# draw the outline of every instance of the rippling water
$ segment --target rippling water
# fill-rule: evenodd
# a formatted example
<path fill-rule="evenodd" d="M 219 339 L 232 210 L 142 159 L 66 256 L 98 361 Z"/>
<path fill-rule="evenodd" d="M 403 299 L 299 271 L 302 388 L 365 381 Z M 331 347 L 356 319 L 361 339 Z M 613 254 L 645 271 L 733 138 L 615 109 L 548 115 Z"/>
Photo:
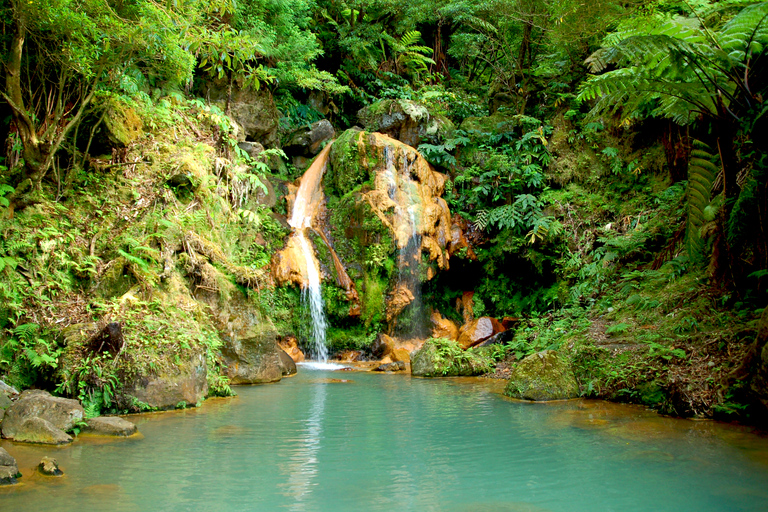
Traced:
<path fill-rule="evenodd" d="M 639 408 L 587 401 L 532 404 L 506 400 L 487 385 L 459 379 L 423 380 L 406 376 L 303 369 L 299 375 L 275 385 L 238 388 L 237 399 L 209 401 L 199 409 L 134 417 L 143 438 L 113 441 L 81 436 L 72 446 L 57 449 L 2 443 L 20 462 L 23 484 L 0 490 L 0 510 L 115 511 L 538 511 L 768 511 L 768 441 L 741 427 L 663 418 Z M 56 457 L 66 476 L 54 480 L 32 474 L 30 468 L 46 454 Z"/>

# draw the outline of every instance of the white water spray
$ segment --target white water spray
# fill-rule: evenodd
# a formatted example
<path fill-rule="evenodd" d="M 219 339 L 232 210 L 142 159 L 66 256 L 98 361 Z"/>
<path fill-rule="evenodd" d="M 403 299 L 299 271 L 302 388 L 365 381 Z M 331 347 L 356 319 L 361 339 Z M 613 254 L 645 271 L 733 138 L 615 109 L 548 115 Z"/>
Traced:
<path fill-rule="evenodd" d="M 325 170 L 331 144 L 328 144 L 319 155 L 302 177 L 293 207 L 291 217 L 288 222 L 293 229 L 303 256 L 306 273 L 306 280 L 302 288 L 302 302 L 309 307 L 311 319 L 312 355 L 317 361 L 328 362 L 328 351 L 326 345 L 327 320 L 325 315 L 321 287 L 319 265 L 311 245 L 306 235 L 307 230 L 311 228 L 312 221 L 321 196 L 320 184 Z"/>

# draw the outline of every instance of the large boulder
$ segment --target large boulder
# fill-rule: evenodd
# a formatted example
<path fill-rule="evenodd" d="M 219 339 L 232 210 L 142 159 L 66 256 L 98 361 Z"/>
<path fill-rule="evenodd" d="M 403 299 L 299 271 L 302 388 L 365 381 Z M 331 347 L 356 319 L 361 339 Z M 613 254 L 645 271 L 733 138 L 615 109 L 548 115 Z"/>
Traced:
<path fill-rule="evenodd" d="M 557 400 L 575 398 L 579 396 L 579 387 L 570 365 L 556 352 L 552 350 L 547 350 L 531 355 L 523 359 L 512 371 L 504 392 L 508 396 L 515 398 L 537 401 Z"/>
<path fill-rule="evenodd" d="M 31 428 L 41 432 L 48 428 L 37 423 L 31 424 L 26 428 L 22 426 L 30 419 L 40 419 L 63 434 L 77 425 L 84 417 L 84 410 L 78 401 L 74 400 L 51 396 L 48 392 L 40 390 L 27 390 L 22 393 L 17 401 L 12 404 L 6 411 L 2 425 L 2 436 L 19 441 L 27 440 L 18 438 L 23 432 L 27 432 Z M 33 434 L 25 434 L 26 437 Z"/>
<path fill-rule="evenodd" d="M 257 335 L 243 339 L 224 337 L 225 342 L 222 351 L 223 360 L 227 367 L 225 374 L 230 380 L 232 384 L 252 384 L 276 382 L 282 379 L 283 371 L 283 363 L 280 355 L 282 351 L 276 343 L 277 333 L 272 329 L 266 329 Z"/>
<path fill-rule="evenodd" d="M 458 376 L 467 376 L 480 375 L 493 370 L 493 362 L 489 356 L 473 351 L 464 351 L 455 341 L 443 339 L 432 338 L 424 343 L 421 348 L 411 354 L 411 375 L 425 377 Z"/>
<path fill-rule="evenodd" d="M 99 435 L 126 437 L 135 434 L 138 430 L 135 424 L 122 418 L 114 416 L 104 416 L 88 419 L 83 429 L 84 432 L 90 432 Z"/>
<path fill-rule="evenodd" d="M 155 373 L 141 376 L 125 385 L 124 394 L 142 403 L 144 407 L 161 410 L 166 410 L 179 407 L 194 406 L 201 402 L 207 395 L 208 390 L 206 357 L 203 353 L 197 353 L 171 367 L 159 369 Z"/>
<path fill-rule="evenodd" d="M 461 347 L 465 349 L 481 344 L 484 341 L 505 330 L 501 323 L 494 318 L 488 317 L 481 317 L 463 326 L 460 330 L 458 338 L 458 342 Z"/>
<path fill-rule="evenodd" d="M 424 106 L 409 100 L 399 99 L 401 100 L 382 99 L 358 111 L 358 119 L 363 125 L 366 131 L 383 133 L 408 145 L 415 147 L 422 143 L 437 144 L 452 133 L 455 127 L 447 117 L 432 113 Z"/>
<path fill-rule="evenodd" d="M 21 477 L 16 461 L 6 450 L 0 447 L 0 485 L 6 485 L 15 484 L 17 478 Z"/>

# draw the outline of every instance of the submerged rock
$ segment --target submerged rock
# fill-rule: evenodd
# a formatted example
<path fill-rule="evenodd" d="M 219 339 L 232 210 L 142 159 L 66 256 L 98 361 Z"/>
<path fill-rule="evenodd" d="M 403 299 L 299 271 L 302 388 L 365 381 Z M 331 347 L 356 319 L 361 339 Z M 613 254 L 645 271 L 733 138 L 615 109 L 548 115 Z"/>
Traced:
<path fill-rule="evenodd" d="M 547 350 L 525 357 L 512 371 L 504 393 L 510 397 L 535 401 L 543 401 L 575 398 L 579 396 L 579 387 L 570 365 L 556 352 L 552 350 Z"/>
<path fill-rule="evenodd" d="M 10 455 L 6 450 L 0 447 L 0 485 L 8 485 L 17 483 L 17 478 L 21 477 L 15 458 Z"/>
<path fill-rule="evenodd" d="M 74 400 L 51 396 L 48 392 L 40 390 L 27 390 L 22 393 L 17 401 L 6 410 L 2 425 L 2 436 L 19 441 L 25 441 L 37 437 L 54 440 L 53 444 L 72 441 L 64 432 L 74 428 L 84 417 L 84 410 L 78 401 Z M 32 419 L 40 419 L 45 423 L 35 422 L 31 423 L 25 427 L 25 423 Z M 28 442 L 49 442 L 32 440 Z M 64 436 L 69 439 L 63 442 Z"/>
<path fill-rule="evenodd" d="M 64 472 L 60 469 L 56 460 L 50 457 L 44 457 L 36 468 L 42 474 L 48 476 L 62 476 Z"/>
<path fill-rule="evenodd" d="M 467 376 L 480 375 L 492 371 L 493 363 L 491 359 L 483 354 L 472 351 L 465 351 L 454 341 L 434 338 L 426 341 L 420 349 L 411 354 L 411 374 L 415 376 L 430 377 L 453 376 Z"/>
<path fill-rule="evenodd" d="M 114 416 L 92 418 L 88 419 L 83 431 L 101 435 L 126 437 L 135 434 L 138 430 L 135 424 L 125 419 Z"/>

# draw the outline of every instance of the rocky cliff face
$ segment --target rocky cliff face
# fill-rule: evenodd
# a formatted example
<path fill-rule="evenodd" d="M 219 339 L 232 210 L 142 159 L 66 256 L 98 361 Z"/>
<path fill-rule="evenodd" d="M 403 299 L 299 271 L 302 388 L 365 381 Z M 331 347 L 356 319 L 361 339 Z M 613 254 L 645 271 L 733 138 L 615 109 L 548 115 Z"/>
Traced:
<path fill-rule="evenodd" d="M 451 238 L 451 217 L 446 202 L 442 198 L 446 177 L 433 169 L 414 148 L 383 134 L 366 132 L 352 129 L 343 133 L 330 148 L 322 182 L 324 195 L 319 201 L 313 199 L 312 241 L 320 263 L 325 286 L 334 286 L 341 291 L 338 298 L 349 302 L 349 308 L 337 308 L 342 316 L 361 317 L 364 323 L 379 322 L 392 323 L 417 298 L 422 281 L 431 279 L 439 269 L 448 269 Z M 273 260 L 273 274 L 278 284 L 291 283 L 302 285 L 304 279 L 295 241 L 289 238 L 284 249 Z M 411 279 L 404 279 L 403 266 L 410 267 Z M 289 196 L 289 203 L 296 200 Z"/>

